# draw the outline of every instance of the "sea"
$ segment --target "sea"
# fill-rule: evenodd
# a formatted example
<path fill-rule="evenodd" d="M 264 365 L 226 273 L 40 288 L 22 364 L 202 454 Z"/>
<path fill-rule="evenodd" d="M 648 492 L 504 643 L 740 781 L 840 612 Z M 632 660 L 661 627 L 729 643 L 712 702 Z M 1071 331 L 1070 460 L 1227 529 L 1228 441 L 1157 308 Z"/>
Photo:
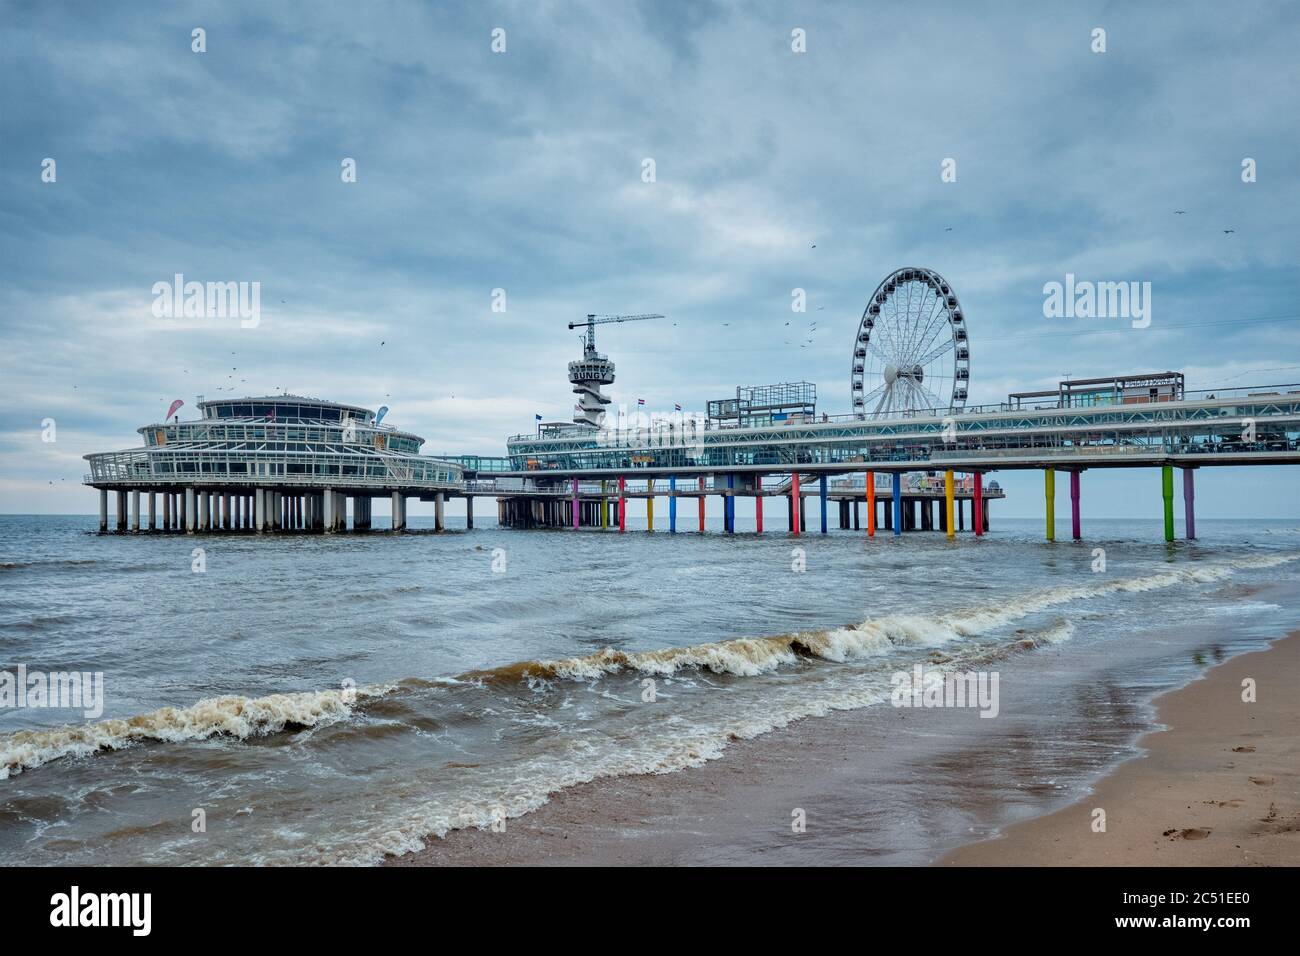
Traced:
<path fill-rule="evenodd" d="M 1049 776 L 1057 792 L 1072 793 L 1125 756 L 1154 711 L 1130 706 L 1194 679 L 1217 660 L 1258 648 L 1300 626 L 1300 520 L 1198 521 L 1198 541 L 1164 542 L 1159 521 L 1086 521 L 1084 540 L 1044 541 L 1040 523 L 997 517 L 988 535 L 905 534 L 753 532 L 741 517 L 732 536 L 711 519 L 704 534 L 652 532 L 630 515 L 628 531 L 497 528 L 490 519 L 438 533 L 418 516 L 407 533 L 279 534 L 98 534 L 92 516 L 0 516 L 0 865 L 373 865 L 412 852 L 452 831 L 521 818 L 574 785 L 631 775 L 676 775 L 727 756 L 734 741 L 776 739 L 793 723 L 840 713 L 874 714 L 896 705 L 897 678 L 918 665 L 948 673 L 998 672 L 1002 697 L 1035 704 L 1037 746 L 992 778 L 990 799 L 1023 808 L 1028 787 Z M 905 845 L 858 862 L 926 862 L 962 837 L 941 825 L 908 833 Z M 1122 741 L 1089 751 L 1086 738 L 1110 719 L 1098 680 L 1127 689 Z M 82 700 L 31 691 L 70 673 L 85 675 Z M 944 802 L 943 788 L 917 788 L 911 800 Z M 833 862 L 855 862 L 849 846 Z"/>

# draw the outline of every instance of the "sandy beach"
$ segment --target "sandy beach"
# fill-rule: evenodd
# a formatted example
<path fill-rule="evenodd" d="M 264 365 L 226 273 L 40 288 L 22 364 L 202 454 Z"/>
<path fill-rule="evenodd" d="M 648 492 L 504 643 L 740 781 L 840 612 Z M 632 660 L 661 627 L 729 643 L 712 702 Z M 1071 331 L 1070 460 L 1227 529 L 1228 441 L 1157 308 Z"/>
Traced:
<path fill-rule="evenodd" d="M 962 848 L 944 858 L 944 865 L 1239 866 L 1297 865 L 1300 861 L 1300 698 L 1300 633 L 1293 633 L 1263 652 L 1241 655 L 1209 671 L 1204 679 L 1157 699 L 1159 721 L 1167 728 L 1144 736 L 1140 744 L 1147 754 L 1126 762 L 1104 778 L 1087 798 L 1052 814 L 1012 826 L 1001 837 Z M 1256 682 L 1256 703 L 1242 702 L 1243 680 Z M 1106 832 L 1093 832 L 1093 814 L 1098 807 L 1106 812 Z"/>
<path fill-rule="evenodd" d="M 1105 687 L 1081 709 L 1077 736 L 1042 742 L 1035 730 L 1060 709 L 1006 714 L 1003 720 L 980 721 L 971 711 L 910 712 L 888 707 L 835 713 L 750 740 L 734 740 L 722 758 L 682 772 L 594 781 L 559 792 L 535 812 L 507 821 L 504 831 L 461 829 L 387 865 L 681 865 L 693 863 L 771 865 L 941 862 L 946 865 L 1283 865 L 1300 863 L 1299 697 L 1293 692 L 1300 675 L 1300 634 L 1292 634 L 1263 651 L 1236 656 L 1203 672 L 1204 677 L 1156 699 L 1156 720 L 1166 728 L 1132 740 L 1152 720 L 1149 708 L 1126 699 L 1119 685 Z M 1052 746 L 1062 768 L 1095 767 L 1093 792 L 1077 801 L 1080 789 L 1027 772 L 1031 750 L 1037 767 Z M 1055 662 L 1042 652 L 1020 662 L 1026 677 L 1050 681 Z M 1257 703 L 1241 703 L 1241 681 L 1249 676 L 1257 682 Z M 943 850 L 918 857 L 904 848 L 938 840 Z M 1107 810 L 1105 834 L 1090 829 L 1095 806 Z M 795 834 L 790 821 L 799 810 L 808 818 L 806 831 Z M 884 805 L 917 808 L 911 814 L 880 814 Z M 1077 802 L 1058 810 L 1064 791 Z"/>

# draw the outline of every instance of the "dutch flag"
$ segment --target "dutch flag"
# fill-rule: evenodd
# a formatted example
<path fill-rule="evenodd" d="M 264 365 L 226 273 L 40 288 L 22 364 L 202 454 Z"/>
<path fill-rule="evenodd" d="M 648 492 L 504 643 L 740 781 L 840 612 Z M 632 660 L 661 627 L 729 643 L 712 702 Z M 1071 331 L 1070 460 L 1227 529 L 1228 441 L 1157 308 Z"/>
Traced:
<path fill-rule="evenodd" d="M 682 411 L 682 407 L 680 403 L 675 403 L 674 407 L 675 411 L 679 411 L 678 412 Z"/>
<path fill-rule="evenodd" d="M 645 404 L 645 399 L 643 398 L 639 398 L 637 404 L 638 402 L 638 406 L 644 406 Z"/>

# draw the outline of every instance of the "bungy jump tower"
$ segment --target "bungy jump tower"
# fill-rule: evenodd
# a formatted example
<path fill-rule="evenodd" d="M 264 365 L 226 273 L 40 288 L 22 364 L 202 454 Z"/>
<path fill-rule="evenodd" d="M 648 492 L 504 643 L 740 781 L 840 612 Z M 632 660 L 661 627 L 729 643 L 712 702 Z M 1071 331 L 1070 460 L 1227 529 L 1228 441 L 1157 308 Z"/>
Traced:
<path fill-rule="evenodd" d="M 99 490 L 99 531 L 107 532 L 109 491 L 116 492 L 116 530 L 127 531 L 129 495 L 131 531 L 141 530 L 141 496 L 146 497 L 148 531 L 337 531 L 346 527 L 347 499 L 351 498 L 354 529 L 370 529 L 372 500 L 377 497 L 391 498 L 393 530 L 405 528 L 407 497 L 434 501 L 439 529 L 446 495 L 463 487 L 463 470 L 459 464 L 418 454 L 425 439 L 380 423 L 376 412 L 363 407 L 286 394 L 268 397 L 199 401 L 200 419 L 189 421 L 171 420 L 139 428 L 144 447 L 85 456 L 91 469 L 84 482 Z"/>
<path fill-rule="evenodd" d="M 597 352 L 595 342 L 595 326 L 599 324 L 628 322 L 664 318 L 659 314 L 615 315 L 598 316 L 594 314 L 588 314 L 584 323 L 569 323 L 569 329 L 586 326 L 583 336 L 583 358 L 569 363 L 568 374 L 574 393 L 580 398 L 574 410 L 573 422 L 577 425 L 598 428 L 603 424 L 606 405 L 610 404 L 610 398 L 602 391 L 602 387 L 612 384 L 615 378 L 615 364 L 605 355 Z"/>

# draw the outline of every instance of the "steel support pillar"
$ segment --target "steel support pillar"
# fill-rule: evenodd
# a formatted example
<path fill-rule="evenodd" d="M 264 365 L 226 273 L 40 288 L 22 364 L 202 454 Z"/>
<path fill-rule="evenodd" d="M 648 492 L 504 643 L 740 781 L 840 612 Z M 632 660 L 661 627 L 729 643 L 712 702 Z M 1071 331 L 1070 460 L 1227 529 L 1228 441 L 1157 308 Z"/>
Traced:
<path fill-rule="evenodd" d="M 1174 537 L 1173 496 L 1174 498 L 1172 466 L 1162 466 L 1162 488 L 1164 523 L 1164 537 L 1167 542 L 1172 542 Z"/>
<path fill-rule="evenodd" d="M 828 534 L 827 515 L 828 487 L 828 475 L 822 474 L 819 480 L 820 529 L 822 534 Z"/>
<path fill-rule="evenodd" d="M 676 493 L 676 476 L 669 476 L 669 533 L 676 533 L 677 502 Z"/>
<path fill-rule="evenodd" d="M 799 477 L 797 473 L 792 473 L 791 482 L 791 512 L 790 516 L 791 531 L 794 536 L 798 536 L 801 532 L 802 516 L 802 499 L 799 488 Z"/>
<path fill-rule="evenodd" d="M 903 528 L 902 499 L 902 486 L 901 473 L 896 472 L 892 473 L 892 491 L 893 505 L 892 528 L 894 536 L 901 536 Z"/>
<path fill-rule="evenodd" d="M 867 533 L 869 537 L 874 537 L 876 526 L 876 510 L 875 489 L 874 472 L 868 471 L 865 476 L 866 480 L 867 520 Z"/>
<path fill-rule="evenodd" d="M 1076 470 L 1071 470 L 1070 476 L 1071 519 L 1072 531 L 1072 539 L 1077 540 L 1081 539 L 1081 523 L 1080 506 L 1081 484 L 1080 472 Z"/>
<path fill-rule="evenodd" d="M 1054 469 L 1048 467 L 1045 471 L 1045 495 L 1046 511 L 1045 520 L 1046 540 L 1055 541 L 1055 517 L 1054 513 L 1055 493 L 1055 474 Z"/>
<path fill-rule="evenodd" d="M 945 517 L 946 521 L 945 528 L 947 537 L 951 539 L 955 537 L 954 504 L 954 472 L 950 469 L 944 472 L 945 508 Z"/>

